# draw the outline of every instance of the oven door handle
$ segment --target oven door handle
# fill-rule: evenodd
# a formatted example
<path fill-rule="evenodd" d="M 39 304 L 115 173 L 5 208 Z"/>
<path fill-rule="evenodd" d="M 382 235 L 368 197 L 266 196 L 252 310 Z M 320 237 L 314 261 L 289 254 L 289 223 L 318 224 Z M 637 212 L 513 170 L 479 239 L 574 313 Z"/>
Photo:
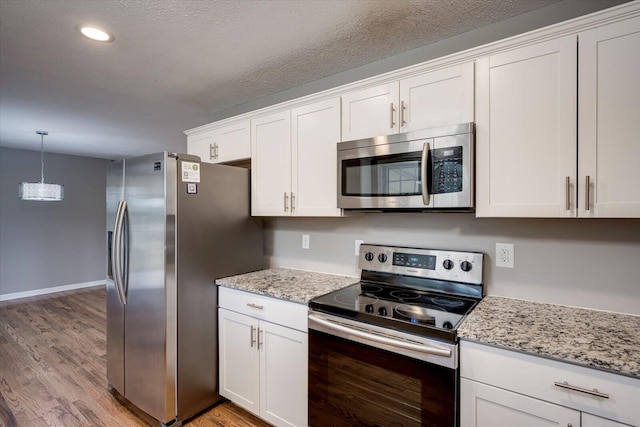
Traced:
<path fill-rule="evenodd" d="M 380 336 L 340 325 L 333 322 L 310 315 L 309 316 L 309 321 L 325 326 L 326 328 L 345 333 L 367 340 L 404 349 L 444 357 L 451 357 L 451 350 L 449 349 L 433 346 L 420 345 L 396 340 L 382 336 Z"/>

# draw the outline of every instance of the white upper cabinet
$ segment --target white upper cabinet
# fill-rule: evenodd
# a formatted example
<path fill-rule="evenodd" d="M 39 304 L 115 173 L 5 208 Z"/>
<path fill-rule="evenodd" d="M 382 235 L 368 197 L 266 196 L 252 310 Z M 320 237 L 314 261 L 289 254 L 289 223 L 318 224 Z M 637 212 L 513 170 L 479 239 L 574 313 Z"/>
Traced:
<path fill-rule="evenodd" d="M 477 174 L 476 179 L 477 216 L 500 217 L 640 217 L 640 169 L 637 165 L 640 157 L 640 140 L 635 124 L 640 116 L 640 50 L 640 18 L 633 18 L 586 31 L 582 33 L 511 50 L 479 59 L 477 66 L 477 109 L 476 114 Z"/>
<path fill-rule="evenodd" d="M 404 132 L 474 121 L 474 62 L 469 62 L 463 64 L 434 71 L 400 81 L 400 132 Z"/>
<path fill-rule="evenodd" d="M 252 215 L 259 216 L 340 216 L 342 211 L 337 208 L 337 188 L 336 145 L 340 137 L 340 98 L 336 97 L 252 120 Z"/>
<path fill-rule="evenodd" d="M 342 140 L 344 141 L 397 133 L 399 128 L 397 111 L 399 94 L 399 88 L 398 81 L 348 93 L 342 96 Z"/>
<path fill-rule="evenodd" d="M 251 143 L 252 160 L 251 187 L 251 208 L 253 216 L 281 216 L 290 215 L 291 171 L 291 119 L 290 110 L 274 113 L 251 121 L 252 132 Z"/>
<path fill-rule="evenodd" d="M 575 199 L 576 151 L 576 116 L 577 54 L 576 35 L 515 49 L 480 59 L 477 64 L 477 85 L 476 138 L 477 173 L 476 178 L 477 216 L 563 217 L 575 215 Z"/>
<path fill-rule="evenodd" d="M 341 216 L 341 211 L 337 206 L 337 158 L 336 145 L 340 139 L 340 98 L 336 97 L 328 100 L 293 109 L 291 113 L 292 127 L 292 193 L 294 198 L 291 205 L 293 209 L 291 215 L 302 216 Z"/>
<path fill-rule="evenodd" d="M 473 121 L 474 117 L 474 62 L 468 62 L 463 64 L 449 67 L 393 82 L 347 93 L 342 96 L 342 141 L 377 136 Z"/>
<path fill-rule="evenodd" d="M 578 217 L 640 217 L 640 138 L 637 126 L 640 115 L 640 18 L 635 18 L 586 31 L 579 34 L 578 136 L 578 150 L 579 154 L 578 181 Z"/>
<path fill-rule="evenodd" d="M 187 136 L 187 153 L 199 156 L 203 162 L 214 163 L 221 163 L 230 162 L 247 159 L 251 158 L 250 143 L 250 121 L 246 120 L 238 123 L 200 132 L 195 132 Z"/>

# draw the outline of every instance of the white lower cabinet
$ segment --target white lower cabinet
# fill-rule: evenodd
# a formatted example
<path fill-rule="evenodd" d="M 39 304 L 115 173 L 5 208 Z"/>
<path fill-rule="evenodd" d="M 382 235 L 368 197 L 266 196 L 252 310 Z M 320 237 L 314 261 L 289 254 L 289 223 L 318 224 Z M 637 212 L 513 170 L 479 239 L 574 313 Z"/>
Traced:
<path fill-rule="evenodd" d="M 308 422 L 307 379 L 307 356 L 308 342 L 306 330 L 307 306 L 221 287 L 219 298 L 219 360 L 220 394 L 240 406 L 276 426 L 306 426 Z"/>
<path fill-rule="evenodd" d="M 581 427 L 627 427 L 627 425 L 603 418 L 599 417 L 589 414 L 582 414 L 582 420 Z"/>
<path fill-rule="evenodd" d="M 623 427 L 640 425 L 640 380 L 629 377 L 480 344 L 461 340 L 460 351 L 460 427 L 519 426 L 535 427 L 542 426 L 582 427 Z"/>
<path fill-rule="evenodd" d="M 461 426 L 487 427 L 506 426 L 546 427 L 550 426 L 567 427 L 580 427 L 580 412 L 519 394 L 463 378 L 461 378 Z"/>

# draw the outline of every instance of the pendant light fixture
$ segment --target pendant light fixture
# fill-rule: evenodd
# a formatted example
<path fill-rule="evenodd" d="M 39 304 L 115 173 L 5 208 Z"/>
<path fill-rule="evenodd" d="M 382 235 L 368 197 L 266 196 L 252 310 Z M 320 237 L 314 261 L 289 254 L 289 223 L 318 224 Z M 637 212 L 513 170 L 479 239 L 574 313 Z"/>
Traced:
<path fill-rule="evenodd" d="M 43 148 L 43 141 L 44 135 L 48 135 L 48 131 L 37 131 L 35 132 L 41 136 L 41 182 L 37 183 L 23 182 L 19 183 L 19 196 L 21 200 L 42 201 L 61 201 L 64 197 L 64 186 L 57 184 L 48 184 L 44 182 L 44 171 Z"/>

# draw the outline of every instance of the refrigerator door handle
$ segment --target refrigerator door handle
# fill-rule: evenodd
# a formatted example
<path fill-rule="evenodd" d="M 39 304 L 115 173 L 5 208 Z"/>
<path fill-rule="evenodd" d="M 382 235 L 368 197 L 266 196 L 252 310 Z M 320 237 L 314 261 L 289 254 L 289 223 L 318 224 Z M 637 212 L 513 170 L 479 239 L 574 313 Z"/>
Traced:
<path fill-rule="evenodd" d="M 112 250 L 112 255 L 111 259 L 112 263 L 113 277 L 118 297 L 121 304 L 126 304 L 126 296 L 124 295 L 122 263 L 122 237 L 126 207 L 126 201 L 120 201 L 117 208 L 115 220 Z"/>
<path fill-rule="evenodd" d="M 129 260 L 130 256 L 129 233 L 129 228 L 128 205 L 126 201 L 124 201 L 123 216 L 123 222 L 122 226 L 123 230 L 123 251 L 124 255 L 123 262 L 121 284 L 122 288 L 121 290 L 123 298 L 123 304 L 127 304 L 129 279 Z"/>

